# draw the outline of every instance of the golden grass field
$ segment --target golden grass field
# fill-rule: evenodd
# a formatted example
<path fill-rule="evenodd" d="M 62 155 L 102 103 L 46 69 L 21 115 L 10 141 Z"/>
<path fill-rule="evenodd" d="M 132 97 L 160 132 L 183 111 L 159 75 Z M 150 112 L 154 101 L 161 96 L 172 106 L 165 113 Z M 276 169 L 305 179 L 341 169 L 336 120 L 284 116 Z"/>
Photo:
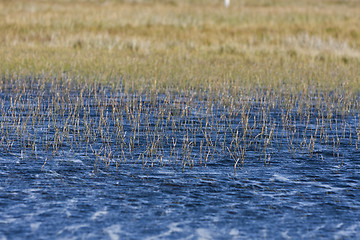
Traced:
<path fill-rule="evenodd" d="M 229 8 L 224 8 L 222 0 L 185 0 L 181 1 L 169 0 L 78 0 L 74 1 L 62 0 L 1 0 L 0 5 L 0 74 L 5 75 L 32 75 L 43 74 L 49 76 L 65 72 L 75 78 L 110 83 L 122 78 L 125 89 L 148 90 L 170 89 L 174 90 L 195 89 L 236 91 L 240 89 L 264 88 L 291 92 L 315 90 L 339 90 L 356 94 L 360 88 L 360 0 L 299 0 L 295 1 L 285 0 L 233 0 Z"/>

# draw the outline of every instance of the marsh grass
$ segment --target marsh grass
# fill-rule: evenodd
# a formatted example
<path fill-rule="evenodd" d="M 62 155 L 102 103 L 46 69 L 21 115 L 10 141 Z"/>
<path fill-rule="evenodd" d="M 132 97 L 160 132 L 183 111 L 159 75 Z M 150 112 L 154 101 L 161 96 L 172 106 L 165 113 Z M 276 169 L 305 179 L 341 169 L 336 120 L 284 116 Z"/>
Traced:
<path fill-rule="evenodd" d="M 109 82 L 118 81 L 118 76 L 123 77 L 123 84 L 129 89 L 153 89 L 176 88 L 186 89 L 193 88 L 202 89 L 267 87 L 276 90 L 282 87 L 304 91 L 310 86 L 335 89 L 346 83 L 347 90 L 358 90 L 360 49 L 359 20 L 360 7 L 357 1 L 347 1 L 337 2 L 328 0 L 316 1 L 236 1 L 229 9 L 222 8 L 222 1 L 70 1 L 1 1 L 0 6 L 0 30 L 4 33 L 0 37 L 2 63 L 0 69 L 1 73 L 31 75 L 44 74 L 60 74 L 64 72 L 90 80 Z"/>
<path fill-rule="evenodd" d="M 117 170 L 123 164 L 141 164 L 144 169 L 159 166 L 179 166 L 182 170 L 220 160 L 230 161 L 235 171 L 245 165 L 248 158 L 254 158 L 265 165 L 270 165 L 273 156 L 285 149 L 291 157 L 305 156 L 325 160 L 330 154 L 337 164 L 343 164 L 342 150 L 351 147 L 358 151 L 360 138 L 358 95 L 359 91 L 360 35 L 360 4 L 356 1 L 334 1 L 330 0 L 312 1 L 237 1 L 225 10 L 222 1 L 159 1 L 18 1 L 0 1 L 0 51 L 1 135 L 0 146 L 4 152 L 22 157 L 30 155 L 43 160 L 44 164 L 66 152 L 93 159 L 94 172 L 114 166 Z"/>
<path fill-rule="evenodd" d="M 216 94 L 211 97 L 208 92 L 185 91 L 181 93 L 168 91 L 156 94 L 129 92 L 120 87 L 111 87 L 96 82 L 84 84 L 63 74 L 51 80 L 43 76 L 17 77 L 7 76 L 2 90 L 1 109 L 1 139 L 0 146 L 4 154 L 16 155 L 21 158 L 26 156 L 44 160 L 44 168 L 48 162 L 57 158 L 62 159 L 65 153 L 70 153 L 76 157 L 84 157 L 93 164 L 94 174 L 101 169 L 107 170 L 111 167 L 119 169 L 122 164 L 141 165 L 144 169 L 159 166 L 168 166 L 184 170 L 196 166 L 202 165 L 206 167 L 208 163 L 229 164 L 234 166 L 234 172 L 245 165 L 248 158 L 266 166 L 272 163 L 271 157 L 286 154 L 290 157 L 304 156 L 323 160 L 331 157 L 335 163 L 341 166 L 345 158 L 340 154 L 349 149 L 357 152 L 360 138 L 358 97 L 345 97 L 336 93 L 315 92 L 311 94 L 283 94 L 261 89 L 249 92 L 245 90 L 239 91 L 237 96 Z"/>

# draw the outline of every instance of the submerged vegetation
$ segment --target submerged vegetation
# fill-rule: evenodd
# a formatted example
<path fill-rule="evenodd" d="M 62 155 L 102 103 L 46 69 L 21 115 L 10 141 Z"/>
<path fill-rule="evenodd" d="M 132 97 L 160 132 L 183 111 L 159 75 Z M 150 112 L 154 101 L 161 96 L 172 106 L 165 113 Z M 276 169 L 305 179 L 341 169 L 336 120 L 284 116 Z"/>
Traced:
<path fill-rule="evenodd" d="M 351 148 L 346 152 L 358 151 L 360 140 L 360 108 L 359 103 L 360 69 L 360 2 L 351 0 L 289 1 L 276 0 L 248 1 L 236 1 L 228 8 L 223 8 L 221 0 L 199 1 L 144 0 L 136 1 L 19 1 L 0 1 L 0 31 L 0 60 L 0 101 L 1 106 L 0 147 L 2 152 L 20 157 L 33 156 L 47 162 L 64 154 L 92 159 L 95 171 L 113 166 L 118 169 L 123 164 L 141 164 L 144 168 L 159 165 L 179 166 L 183 169 L 212 162 L 231 162 L 235 170 L 245 165 L 249 155 L 266 165 L 271 164 L 273 155 L 286 152 L 292 157 L 302 155 L 323 160 L 335 159 L 336 164 L 343 164 L 342 150 Z"/>

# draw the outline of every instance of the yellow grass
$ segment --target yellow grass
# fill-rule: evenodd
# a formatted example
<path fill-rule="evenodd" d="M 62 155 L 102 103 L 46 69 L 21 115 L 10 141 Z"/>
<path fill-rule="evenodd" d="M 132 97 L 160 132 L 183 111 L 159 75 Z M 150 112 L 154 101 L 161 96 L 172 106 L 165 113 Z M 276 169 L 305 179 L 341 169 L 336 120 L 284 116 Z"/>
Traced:
<path fill-rule="evenodd" d="M 235 91 L 240 88 L 264 87 L 284 91 L 306 91 L 310 88 L 333 90 L 341 89 L 353 93 L 360 89 L 360 2 L 356 0 L 300 0 L 296 1 L 280 0 L 244 0 L 232 1 L 231 6 L 225 9 L 221 0 L 196 0 L 192 1 L 158 0 L 89 1 L 9 0 L 0 2 L 0 73 L 15 75 L 43 74 L 50 75 L 65 72 L 79 78 L 108 82 L 117 82 L 122 76 L 124 87 L 142 90 L 146 88 L 161 90 L 166 88 L 177 89 L 206 89 L 219 90 L 224 89 Z"/>

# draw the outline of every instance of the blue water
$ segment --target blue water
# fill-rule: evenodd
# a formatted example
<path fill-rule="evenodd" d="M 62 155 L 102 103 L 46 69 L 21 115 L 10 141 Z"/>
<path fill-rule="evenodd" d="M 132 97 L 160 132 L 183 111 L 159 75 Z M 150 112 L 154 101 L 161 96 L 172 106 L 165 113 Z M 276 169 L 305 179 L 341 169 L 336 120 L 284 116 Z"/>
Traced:
<path fill-rule="evenodd" d="M 206 116 L 206 109 L 200 110 L 193 106 L 193 111 L 189 111 L 191 123 L 181 126 L 185 118 L 181 114 L 171 116 L 179 128 L 175 131 L 163 128 L 166 124 L 162 120 L 159 133 L 168 133 L 159 140 L 158 153 L 153 155 L 146 153 L 146 145 L 151 142 L 147 138 L 156 129 L 156 109 L 149 107 L 151 120 L 150 130 L 141 124 L 137 140 L 131 154 L 127 148 L 131 134 L 131 126 L 124 116 L 124 156 L 115 145 L 121 144 L 115 140 L 116 134 L 108 136 L 109 143 L 102 143 L 99 137 L 92 142 L 92 148 L 100 153 L 97 158 L 84 141 L 74 142 L 76 126 L 69 124 L 74 129 L 69 138 L 56 148 L 52 146 L 55 134 L 54 127 L 63 127 L 68 115 L 58 115 L 58 122 L 49 124 L 51 118 L 45 118 L 35 129 L 30 127 L 27 133 L 17 140 L 14 127 L 19 126 L 10 119 L 15 116 L 10 114 L 3 118 L 3 132 L 10 131 L 1 141 L 0 160 L 0 239 L 222 239 L 360 239 L 360 152 L 355 148 L 356 128 L 354 115 L 339 119 L 339 126 L 349 123 L 348 130 L 335 132 L 328 129 L 329 142 L 317 141 L 312 152 L 300 147 L 303 135 L 291 134 L 291 129 L 284 133 L 287 128 L 279 127 L 276 133 L 277 138 L 267 149 L 265 154 L 255 146 L 249 145 L 244 161 L 234 173 L 234 160 L 226 148 L 233 140 L 229 128 L 241 131 L 236 116 L 229 125 L 223 118 L 222 110 L 215 111 L 209 121 L 216 129 L 209 128 L 208 138 L 219 145 L 212 147 L 205 144 L 205 137 L 202 131 L 205 124 L 198 116 Z M 294 152 L 289 151 L 288 140 L 292 135 L 294 145 L 300 149 Z M 23 121 L 29 113 L 18 108 L 17 117 Z M 315 120 L 310 120 L 308 136 L 315 133 Z M 7 112 L 12 111 L 6 94 L 2 99 Z M 268 118 L 279 121 L 279 111 L 275 109 Z M 259 113 L 255 104 L 250 112 L 250 120 Z M 174 137 L 178 137 L 178 145 L 172 149 L 171 142 Z M 99 117 L 95 111 L 89 115 L 96 122 Z M 257 146 L 263 146 L 265 140 L 254 140 Z M 262 127 L 255 127 L 252 134 L 256 136 Z M 104 112 L 110 115 L 112 109 L 105 105 Z M 303 133 L 305 127 L 299 123 L 296 128 Z M 190 155 L 183 154 L 183 146 L 188 147 Z M 116 128 L 109 115 L 109 128 Z M 237 157 L 240 151 L 233 146 L 232 150 Z M 212 152 L 205 163 L 207 151 Z M 188 144 L 189 139 L 195 139 L 192 144 Z M 36 148 L 30 146 L 34 139 Z M 46 108 L 42 108 L 42 113 L 46 115 Z M 83 122 L 79 129 L 85 129 Z M 193 134 L 189 129 L 197 129 Z M 104 159 L 110 166 L 103 164 Z M 183 169 L 183 163 L 189 164 Z M 46 147 L 46 140 L 51 144 Z M 200 144 L 204 146 L 200 152 Z M 196 163 L 190 167 L 192 161 Z"/>
<path fill-rule="evenodd" d="M 325 160 L 301 158 L 276 158 L 271 165 L 265 167 L 254 159 L 248 159 L 246 165 L 236 175 L 232 174 L 232 166 L 209 164 L 205 167 L 196 167 L 183 173 L 169 167 L 155 168 L 151 170 L 142 170 L 141 166 L 132 166 L 123 165 L 119 171 L 100 172 L 95 175 L 91 175 L 92 166 L 87 165 L 87 159 L 66 158 L 52 162 L 41 171 L 42 161 L 31 158 L 20 159 L 10 156 L 2 155 L 0 159 L 0 204 L 1 208 L 0 229 L 1 239 L 53 239 L 84 239 L 95 238 L 118 239 L 245 239 L 263 238 L 348 239 L 358 239 L 360 234 L 360 170 L 350 162 L 342 167 Z"/>

